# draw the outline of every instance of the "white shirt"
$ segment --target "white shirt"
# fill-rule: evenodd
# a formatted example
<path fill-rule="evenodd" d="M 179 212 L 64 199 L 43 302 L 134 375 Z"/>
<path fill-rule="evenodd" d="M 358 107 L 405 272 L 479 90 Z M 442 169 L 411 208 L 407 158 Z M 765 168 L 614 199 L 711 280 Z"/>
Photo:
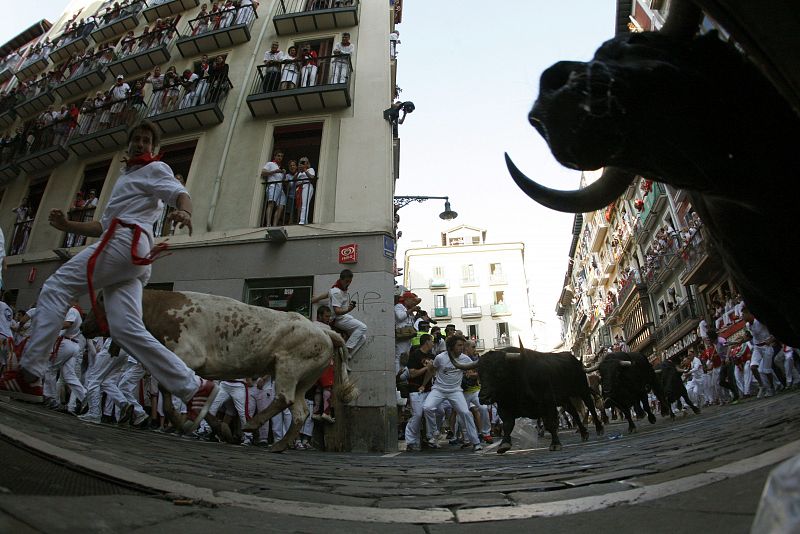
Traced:
<path fill-rule="evenodd" d="M 114 85 L 112 89 L 112 101 L 118 101 L 125 99 L 130 88 L 128 84 L 123 82 L 121 85 Z"/>
<path fill-rule="evenodd" d="M 267 177 L 267 182 L 272 183 L 281 182 L 284 178 L 284 173 L 280 172 L 280 168 L 277 163 L 270 161 L 263 166 L 263 171 L 270 173 Z"/>
<path fill-rule="evenodd" d="M 64 319 L 64 322 L 72 322 L 72 325 L 61 330 L 60 335 L 64 337 L 71 338 L 77 336 L 80 332 L 80 327 L 82 323 L 82 318 L 79 311 L 75 307 L 71 307 L 68 311 Z"/>
<path fill-rule="evenodd" d="M 272 61 L 283 61 L 287 57 L 282 51 L 278 50 L 277 52 L 273 53 L 269 50 L 267 50 L 264 56 L 264 61 L 268 63 Z M 281 66 L 277 65 L 267 65 L 267 70 L 272 71 L 279 71 Z"/>
<path fill-rule="evenodd" d="M 771 335 L 765 325 L 762 324 L 758 319 L 754 319 L 753 323 L 749 326 L 749 330 L 753 336 L 753 340 L 754 345 L 759 346 L 764 346 L 764 344 L 771 336 Z"/>
<path fill-rule="evenodd" d="M 695 356 L 692 361 L 691 368 L 691 375 L 694 380 L 699 380 L 703 378 L 704 372 L 702 363 L 699 357 Z"/>
<path fill-rule="evenodd" d="M 445 351 L 437 355 L 434 359 L 433 366 L 436 370 L 435 381 L 432 387 L 437 390 L 446 393 L 462 392 L 461 385 L 463 375 L 463 371 L 455 367 L 451 361 L 448 352 Z M 460 354 L 456 360 L 460 363 L 467 364 L 471 364 L 472 360 L 464 354 Z"/>
<path fill-rule="evenodd" d="M 341 56 L 351 56 L 354 51 L 354 45 L 351 43 L 345 47 L 340 41 L 334 45 L 333 49 L 334 61 L 342 62 L 346 62 L 346 57 Z M 339 55 L 336 55 L 338 51 Z"/>
<path fill-rule="evenodd" d="M 406 305 L 399 303 L 394 306 L 395 324 L 395 328 L 401 328 L 411 326 L 413 326 L 413 314 L 407 310 Z"/>
<path fill-rule="evenodd" d="M 336 308 L 349 307 L 350 302 L 350 298 L 349 291 L 344 291 L 336 287 L 332 287 L 329 291 L 329 297 L 331 308 Z"/>
<path fill-rule="evenodd" d="M 13 320 L 13 311 L 9 305 L 2 301 L 0 301 L 0 335 L 10 339 L 13 335 L 11 328 L 11 324 Z"/>
<path fill-rule="evenodd" d="M 140 226 L 148 235 L 152 236 L 152 226 L 161 217 L 163 208 L 161 202 L 174 207 L 178 197 L 182 193 L 188 193 L 184 186 L 176 179 L 170 167 L 163 162 L 157 161 L 144 166 L 135 166 L 130 170 L 126 168 L 113 188 L 110 199 L 105 209 L 100 222 L 104 230 L 108 228 L 115 217 L 124 222 Z"/>

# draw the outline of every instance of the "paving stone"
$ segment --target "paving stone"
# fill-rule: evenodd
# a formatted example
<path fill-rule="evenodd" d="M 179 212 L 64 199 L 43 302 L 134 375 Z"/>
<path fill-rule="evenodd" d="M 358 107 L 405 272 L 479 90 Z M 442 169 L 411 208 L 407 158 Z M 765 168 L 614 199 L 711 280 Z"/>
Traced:
<path fill-rule="evenodd" d="M 631 485 L 618 482 L 612 482 L 608 483 L 599 483 L 586 486 L 572 487 L 565 487 L 552 491 L 543 491 L 537 492 L 529 491 L 508 493 L 508 498 L 518 504 L 530 504 L 550 502 L 571 499 L 595 495 L 601 495 L 631 489 Z"/>
<path fill-rule="evenodd" d="M 597 483 L 630 478 L 646 474 L 650 474 L 654 472 L 654 470 L 637 469 L 622 469 L 624 470 L 606 472 L 579 478 L 564 480 L 564 483 L 571 486 L 579 486 Z"/>
<path fill-rule="evenodd" d="M 536 483 L 524 482 L 520 483 L 506 482 L 507 483 L 490 486 L 483 486 L 457 489 L 452 492 L 455 494 L 468 494 L 490 492 L 498 492 L 505 493 L 517 491 L 548 491 L 565 487 L 560 483 L 548 483 L 544 482 Z"/>

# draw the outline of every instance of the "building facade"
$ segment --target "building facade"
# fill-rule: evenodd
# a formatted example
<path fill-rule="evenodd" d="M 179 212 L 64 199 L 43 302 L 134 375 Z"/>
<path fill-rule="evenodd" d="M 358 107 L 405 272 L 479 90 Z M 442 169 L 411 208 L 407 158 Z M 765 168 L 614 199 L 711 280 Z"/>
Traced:
<path fill-rule="evenodd" d="M 518 338 L 529 348 L 536 348 L 533 330 L 528 288 L 525 271 L 523 243 L 486 243 L 486 230 L 465 225 L 461 225 L 442 233 L 440 245 L 421 248 L 412 248 L 406 251 L 404 269 L 404 285 L 422 299 L 421 305 L 440 326 L 452 323 L 470 339 L 475 339 L 479 351 L 518 345 Z"/>
<path fill-rule="evenodd" d="M 156 224 L 154 234 L 169 238 L 171 255 L 154 263 L 150 285 L 155 288 L 207 292 L 312 317 L 311 295 L 329 289 L 343 267 L 356 272 L 351 294 L 359 304 L 353 314 L 368 325 L 368 342 L 350 364 L 361 395 L 348 409 L 346 449 L 387 451 L 396 448 L 396 417 L 393 351 L 393 196 L 399 143 L 382 114 L 395 96 L 396 59 L 390 56 L 389 35 L 401 16 L 401 3 L 348 0 L 290 0 L 278 2 L 229 2 L 213 13 L 197 0 L 140 0 L 121 3 L 75 0 L 50 28 L 19 48 L 11 69 L 14 75 L 3 82 L 0 224 L 6 236 L 6 298 L 22 309 L 33 304 L 44 280 L 67 258 L 92 241 L 50 228 L 46 215 L 52 207 L 62 209 L 76 220 L 99 220 L 123 163 L 127 126 L 145 117 L 160 128 L 162 159 L 183 176 L 194 203 L 193 235 Z M 307 158 L 315 173 L 295 174 L 276 185 L 263 182 L 260 171 L 278 149 L 284 152 L 283 168 L 291 172 L 289 160 Z M 265 61 L 273 42 L 283 54 L 279 63 Z M 114 90 L 118 76 L 131 90 L 118 98 Z M 340 54 L 345 32 L 350 34 L 351 54 Z M 157 68 L 168 77 L 154 83 Z"/>
<path fill-rule="evenodd" d="M 709 325 L 715 325 L 717 310 L 735 300 L 736 289 L 705 236 L 703 225 L 684 192 L 639 176 L 621 197 L 603 210 L 576 216 L 568 266 L 564 286 L 555 310 L 561 319 L 565 345 L 584 360 L 593 359 L 597 353 L 623 341 L 630 351 L 642 352 L 655 364 L 669 357 L 682 358 L 690 347 L 699 347 L 702 342 L 698 326 L 704 318 Z M 621 2 L 616 32 L 657 30 L 664 24 L 670 1 L 635 0 L 631 2 Z M 729 318 L 720 321 L 719 334 L 727 338 L 741 331 L 742 323 Z M 703 24 L 704 29 L 713 29 L 713 23 L 707 19 Z"/>

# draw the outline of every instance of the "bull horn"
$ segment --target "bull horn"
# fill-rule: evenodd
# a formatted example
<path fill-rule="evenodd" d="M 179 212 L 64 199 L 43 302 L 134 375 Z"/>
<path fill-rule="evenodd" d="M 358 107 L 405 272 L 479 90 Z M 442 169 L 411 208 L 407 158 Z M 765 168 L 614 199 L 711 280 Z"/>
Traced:
<path fill-rule="evenodd" d="M 654 371 L 656 374 L 660 374 L 662 371 L 662 369 L 658 369 Z"/>
<path fill-rule="evenodd" d="M 601 177 L 587 187 L 573 191 L 556 190 L 545 187 L 530 179 L 517 168 L 506 152 L 505 157 L 508 169 L 515 182 L 530 198 L 548 208 L 558 211 L 570 213 L 588 213 L 606 207 L 624 193 L 636 175 L 614 167 L 606 167 Z"/>
<path fill-rule="evenodd" d="M 518 335 L 518 340 L 521 354 L 524 349 L 523 344 L 521 338 L 522 337 Z"/>
<path fill-rule="evenodd" d="M 703 15 L 701 10 L 694 2 L 685 0 L 673 0 L 670 5 L 668 14 L 664 24 L 659 33 L 671 35 L 681 40 L 689 40 L 695 35 L 702 20 Z"/>
<path fill-rule="evenodd" d="M 620 360 L 619 362 L 621 366 L 625 367 L 629 367 L 633 366 L 633 362 L 625 360 Z"/>
<path fill-rule="evenodd" d="M 463 364 L 459 362 L 454 358 L 450 357 L 451 361 L 453 365 L 457 368 L 461 370 L 468 370 L 475 369 L 478 365 L 479 361 L 473 361 L 468 364 Z"/>
<path fill-rule="evenodd" d="M 685 373 L 689 372 L 689 369 L 685 369 L 678 367 L 676 367 L 676 370 L 680 373 Z"/>
<path fill-rule="evenodd" d="M 599 364 L 596 364 L 589 367 L 584 367 L 584 372 L 588 374 L 596 371 L 599 369 Z"/>

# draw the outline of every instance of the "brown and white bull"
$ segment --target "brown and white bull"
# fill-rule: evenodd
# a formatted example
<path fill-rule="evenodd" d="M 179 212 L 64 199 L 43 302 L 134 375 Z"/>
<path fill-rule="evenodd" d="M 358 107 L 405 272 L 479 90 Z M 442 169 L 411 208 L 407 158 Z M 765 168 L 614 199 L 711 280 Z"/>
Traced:
<path fill-rule="evenodd" d="M 269 406 L 249 420 L 246 430 L 254 430 L 289 406 L 293 419 L 292 427 L 281 440 L 274 444 L 271 451 L 282 452 L 294 441 L 308 415 L 304 394 L 318 379 L 333 356 L 342 377 L 342 401 L 347 402 L 355 396 L 355 389 L 349 381 L 343 353 L 344 341 L 338 333 L 320 328 L 299 313 L 278 311 L 246 304 L 227 297 L 191 292 L 143 290 L 143 320 L 146 328 L 154 337 L 177 355 L 199 375 L 207 379 L 230 380 L 269 374 L 275 379 L 275 398 Z M 90 313 L 81 327 L 87 338 L 101 335 L 94 314 Z M 98 313 L 104 313 L 102 296 L 98 301 Z M 170 402 L 164 402 L 165 410 L 172 406 Z"/>

